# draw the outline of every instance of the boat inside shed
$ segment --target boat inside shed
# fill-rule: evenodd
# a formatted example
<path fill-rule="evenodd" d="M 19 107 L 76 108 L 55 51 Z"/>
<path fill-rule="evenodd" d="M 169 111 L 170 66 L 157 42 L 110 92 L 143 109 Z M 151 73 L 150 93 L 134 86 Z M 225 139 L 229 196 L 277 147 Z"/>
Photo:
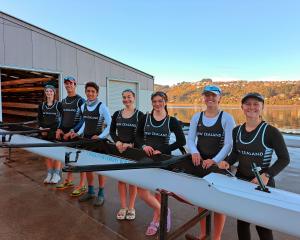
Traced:
<path fill-rule="evenodd" d="M 2 121 L 7 122 L 19 122 L 32 120 L 36 119 L 38 106 L 43 100 L 44 96 L 44 86 L 49 83 L 56 86 L 56 96 L 59 100 L 58 82 L 59 74 L 55 74 L 42 72 L 21 70 L 15 69 L 0 68 L 1 90 L 2 117 Z"/>

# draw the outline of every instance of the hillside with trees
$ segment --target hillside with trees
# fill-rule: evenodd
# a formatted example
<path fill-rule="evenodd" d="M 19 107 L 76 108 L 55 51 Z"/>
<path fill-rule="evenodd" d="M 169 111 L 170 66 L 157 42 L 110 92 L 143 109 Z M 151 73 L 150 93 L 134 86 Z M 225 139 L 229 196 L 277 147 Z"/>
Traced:
<path fill-rule="evenodd" d="M 205 85 L 212 84 L 218 85 L 222 89 L 223 93 L 222 104 L 240 104 L 240 100 L 245 93 L 252 92 L 258 92 L 264 95 L 266 104 L 275 105 L 300 105 L 300 81 L 269 81 L 265 82 L 261 81 L 243 81 L 221 82 L 214 82 L 210 79 L 204 79 L 197 82 L 182 82 L 175 85 L 170 86 L 166 85 L 155 85 L 155 91 L 160 90 L 166 92 L 169 98 L 169 103 L 178 104 L 198 104 L 202 102 L 201 94 Z"/>

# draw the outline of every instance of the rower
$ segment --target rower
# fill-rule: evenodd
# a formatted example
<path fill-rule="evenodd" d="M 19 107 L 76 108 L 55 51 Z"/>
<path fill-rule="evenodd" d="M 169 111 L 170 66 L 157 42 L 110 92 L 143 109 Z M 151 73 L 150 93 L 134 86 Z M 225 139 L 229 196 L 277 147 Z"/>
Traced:
<path fill-rule="evenodd" d="M 75 78 L 71 76 L 66 76 L 64 79 L 64 86 L 66 90 L 67 94 L 66 98 L 62 100 L 62 116 L 59 127 L 56 132 L 56 140 L 62 140 L 67 141 L 71 138 L 71 134 L 79 130 L 83 123 L 80 113 L 80 108 L 82 104 L 86 101 L 80 96 L 76 94 L 76 89 L 77 83 Z M 72 173 L 67 173 L 67 177 L 64 182 L 56 186 L 56 189 L 63 190 L 74 186 Z M 85 185 L 84 187 L 84 182 L 80 182 L 78 187 L 75 188 L 71 195 L 78 192 L 78 188 L 82 192 L 86 190 Z"/>
<path fill-rule="evenodd" d="M 188 137 L 188 147 L 191 154 L 195 172 L 204 172 L 207 168 L 207 174 L 212 169 L 211 167 L 225 158 L 229 153 L 232 147 L 232 130 L 235 126 L 235 122 L 232 116 L 226 112 L 220 110 L 221 90 L 218 86 L 212 85 L 206 85 L 202 93 L 203 101 L 206 106 L 206 110 L 195 114 L 191 119 Z M 224 227 L 226 216 L 220 213 L 214 212 L 214 225 L 213 240 L 220 240 L 222 232 Z M 204 239 L 206 235 L 206 222 L 204 218 L 200 223 L 201 229 L 201 234 L 200 239 Z M 198 208 L 199 213 L 203 211 L 203 208 Z M 195 143 L 197 138 L 197 144 Z"/>
<path fill-rule="evenodd" d="M 47 84 L 44 88 L 45 100 L 39 105 L 38 110 L 38 121 L 39 129 L 43 130 L 46 129 L 51 129 L 47 132 L 41 132 L 42 138 L 48 140 L 55 140 L 55 133 L 59 124 L 60 119 L 62 112 L 62 107 L 61 102 L 59 102 L 55 99 L 56 95 L 56 89 L 54 85 Z M 47 175 L 43 182 L 46 184 L 50 183 L 52 184 L 56 184 L 60 181 L 61 177 L 60 178 L 61 163 L 60 161 L 48 158 L 46 158 Z"/>
<path fill-rule="evenodd" d="M 182 129 L 179 125 L 177 119 L 168 115 L 167 107 L 167 103 L 168 99 L 166 93 L 159 91 L 152 94 L 151 97 L 152 105 L 153 109 L 151 113 L 147 113 L 141 120 L 138 125 L 137 134 L 137 141 L 138 147 L 142 148 L 148 156 L 151 156 L 159 154 L 166 154 L 170 155 L 172 151 L 184 146 L 186 142 Z M 148 190 L 142 188 L 138 188 L 138 194 L 150 207 L 154 209 L 154 214 L 153 219 L 147 229 L 146 234 L 148 236 L 154 235 L 157 233 L 159 226 L 161 203 L 160 205 L 160 195 L 156 193 L 156 196 L 152 195 Z M 170 231 L 171 224 L 170 209 L 168 209 L 167 226 L 167 231 Z M 169 143 L 171 131 L 175 134 L 176 140 L 174 143 Z"/>
<path fill-rule="evenodd" d="M 111 117 L 107 107 L 98 98 L 99 90 L 99 86 L 94 82 L 88 82 L 85 86 L 85 93 L 87 98 L 87 102 L 82 105 L 81 108 L 82 117 L 84 122 L 80 129 L 76 132 L 72 132 L 71 138 L 75 138 L 79 136 L 90 139 L 104 139 L 108 136 L 111 123 Z M 105 177 L 101 175 L 98 175 L 99 189 L 97 196 L 96 196 L 94 188 L 94 173 L 89 171 L 86 175 L 88 183 L 88 191 L 78 199 L 81 202 L 87 201 L 94 198 L 93 206 L 102 206 L 104 203 L 104 193 Z M 81 174 L 81 178 L 85 176 Z M 81 181 L 85 181 L 82 178 Z"/>
<path fill-rule="evenodd" d="M 288 152 L 282 135 L 277 128 L 268 124 L 262 119 L 262 115 L 264 107 L 264 97 L 258 93 L 248 93 L 241 99 L 242 106 L 241 107 L 246 118 L 246 122 L 243 124 L 238 126 L 233 129 L 233 146 L 232 151 L 226 161 L 222 161 L 218 164 L 220 168 L 227 169 L 232 165 L 237 162 L 239 163 L 236 175 L 238 178 L 258 184 L 258 180 L 255 176 L 252 170 L 252 163 L 254 163 L 261 168 L 260 175 L 261 179 L 265 185 L 275 187 L 274 177 L 288 165 L 290 160 Z M 241 240 L 251 240 L 250 229 L 250 223 L 241 220 L 237 220 L 237 226 L 238 238 Z M 258 234 L 261 240 L 273 240 L 272 230 L 260 226 L 256 226 Z M 271 165 L 271 161 L 273 152 L 274 150 L 277 156 L 277 160 Z"/>
<path fill-rule="evenodd" d="M 127 89 L 122 92 L 122 100 L 124 107 L 124 109 L 115 112 L 112 117 L 112 121 L 110 129 L 110 135 L 115 143 L 118 150 L 121 153 L 127 150 L 127 148 L 132 148 L 136 145 L 135 140 L 136 131 L 138 123 L 144 115 L 141 111 L 135 109 L 135 95 L 134 91 L 130 89 Z M 135 219 L 135 208 L 134 208 L 137 191 L 137 186 L 129 184 L 128 189 L 130 198 L 128 208 L 126 201 L 127 192 L 127 188 L 126 183 L 119 181 L 118 184 L 118 188 L 121 206 L 121 208 L 117 214 L 117 220 L 131 220 Z"/>

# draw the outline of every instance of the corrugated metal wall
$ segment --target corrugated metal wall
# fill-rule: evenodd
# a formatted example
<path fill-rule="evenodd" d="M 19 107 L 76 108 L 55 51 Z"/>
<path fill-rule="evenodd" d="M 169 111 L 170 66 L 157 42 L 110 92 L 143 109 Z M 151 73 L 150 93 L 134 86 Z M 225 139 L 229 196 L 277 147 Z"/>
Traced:
<path fill-rule="evenodd" d="M 44 70 L 57 72 L 61 72 L 65 75 L 72 75 L 77 77 L 78 81 L 82 84 L 88 81 L 96 81 L 102 86 L 106 86 L 106 77 L 127 80 L 131 80 L 140 81 L 140 90 L 153 90 L 153 80 L 152 76 L 109 58 L 78 45 L 26 23 L 22 21 L 0 12 L 0 63 L 1 65 Z"/>

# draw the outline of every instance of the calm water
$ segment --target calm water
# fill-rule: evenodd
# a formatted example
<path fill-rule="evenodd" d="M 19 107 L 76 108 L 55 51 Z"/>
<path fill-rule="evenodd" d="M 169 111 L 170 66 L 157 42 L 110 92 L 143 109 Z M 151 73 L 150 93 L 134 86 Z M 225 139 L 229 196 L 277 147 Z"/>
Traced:
<path fill-rule="evenodd" d="M 300 134 L 300 106 L 266 106 L 264 110 L 263 118 L 269 123 L 275 126 L 285 132 L 291 132 Z M 170 115 L 174 116 L 175 113 L 177 113 L 177 118 L 184 122 L 189 122 L 193 115 L 197 112 L 201 111 L 202 109 L 201 107 L 191 106 L 179 106 L 181 107 L 173 106 L 168 106 L 168 110 Z M 243 123 L 245 119 L 241 109 L 239 106 L 222 106 L 221 108 L 225 111 L 233 115 L 234 119 L 235 119 L 236 123 Z"/>

